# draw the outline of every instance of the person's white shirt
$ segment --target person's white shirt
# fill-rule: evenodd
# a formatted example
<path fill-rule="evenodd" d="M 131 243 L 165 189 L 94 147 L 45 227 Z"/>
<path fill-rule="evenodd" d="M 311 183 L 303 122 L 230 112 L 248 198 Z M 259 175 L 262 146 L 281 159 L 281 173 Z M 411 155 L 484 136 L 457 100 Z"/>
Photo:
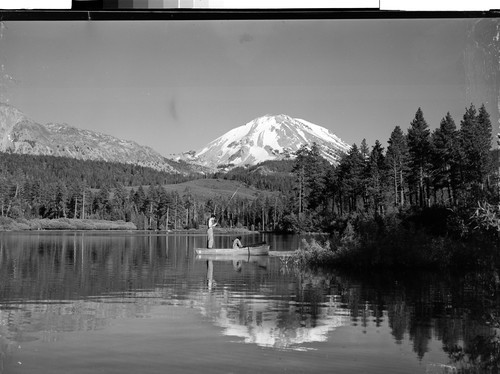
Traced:
<path fill-rule="evenodd" d="M 212 228 L 216 226 L 217 224 L 214 217 L 212 217 L 209 219 L 208 226 L 210 228 Z"/>

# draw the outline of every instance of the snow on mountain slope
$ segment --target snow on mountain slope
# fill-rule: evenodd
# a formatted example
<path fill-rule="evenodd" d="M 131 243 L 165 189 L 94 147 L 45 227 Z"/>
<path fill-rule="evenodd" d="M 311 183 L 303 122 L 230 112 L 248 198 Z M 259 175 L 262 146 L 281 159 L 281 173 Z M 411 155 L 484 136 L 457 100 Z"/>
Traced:
<path fill-rule="evenodd" d="M 351 147 L 334 134 L 325 128 L 304 120 L 293 118 L 283 114 L 275 116 L 269 115 L 257 118 L 247 124 L 233 129 L 209 143 L 203 149 L 193 152 L 184 154 L 184 159 L 214 168 L 230 164 L 234 166 L 253 165 L 266 160 L 276 160 L 294 157 L 294 153 L 303 145 L 311 145 L 314 141 L 318 146 L 323 157 L 333 164 L 337 164 L 341 154 L 349 151 Z"/>

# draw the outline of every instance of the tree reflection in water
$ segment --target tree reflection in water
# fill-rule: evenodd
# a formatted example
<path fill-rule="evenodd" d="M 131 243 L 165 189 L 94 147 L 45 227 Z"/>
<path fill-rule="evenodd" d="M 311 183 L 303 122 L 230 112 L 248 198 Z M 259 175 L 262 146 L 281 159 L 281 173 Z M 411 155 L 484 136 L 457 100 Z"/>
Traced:
<path fill-rule="evenodd" d="M 369 299 L 372 307 L 378 305 L 387 311 L 389 323 L 396 343 L 400 344 L 407 333 L 413 344 L 413 348 L 420 360 L 428 351 L 428 343 L 432 336 L 442 341 L 443 349 L 449 356 L 451 365 L 437 365 L 437 372 L 486 373 L 498 373 L 500 365 L 500 309 L 499 276 L 496 269 L 466 274 L 444 274 L 428 273 L 408 274 L 396 277 L 377 275 L 359 277 L 360 293 L 353 295 L 351 290 L 358 288 L 344 274 L 338 279 L 345 289 L 351 291 L 347 299 L 351 313 L 356 314 L 359 309 L 358 300 Z M 364 288 L 362 284 L 367 284 L 367 278 L 371 279 L 372 287 Z"/>
<path fill-rule="evenodd" d="M 0 236 L 0 364 L 17 342 L 39 339 L 49 342 L 58 339 L 64 332 L 106 329 L 111 319 L 142 317 L 149 314 L 152 308 L 165 304 L 199 309 L 206 318 L 223 329 L 225 335 L 240 337 L 244 342 L 285 350 L 306 350 L 312 347 L 311 343 L 328 341 L 339 327 L 355 326 L 365 331 L 373 327 L 387 326 L 396 344 L 410 343 L 417 358 L 421 360 L 428 354 L 430 342 L 438 340 L 451 361 L 445 364 L 467 373 L 496 373 L 499 365 L 499 344 L 500 308 L 498 275 L 494 270 L 471 274 L 406 273 L 350 274 L 337 271 L 301 271 L 277 259 L 265 258 L 223 262 L 195 259 L 192 249 L 205 238 L 123 235 L 96 236 L 69 234 L 10 236 Z M 444 370 L 442 365 L 435 370 Z"/>
<path fill-rule="evenodd" d="M 498 342 L 495 323 L 489 318 L 498 311 L 497 275 L 493 272 L 489 278 L 486 273 L 463 275 L 429 273 L 399 274 L 370 274 L 356 275 L 327 271 L 305 271 L 288 267 L 284 273 L 283 263 L 276 262 L 269 271 L 277 273 L 286 281 L 273 283 L 275 290 L 269 291 L 270 295 L 293 295 L 293 301 L 289 298 L 275 299 L 268 295 L 250 296 L 227 289 L 220 295 L 220 306 L 204 312 L 209 316 L 230 335 L 243 337 L 246 342 L 283 349 L 302 349 L 303 343 L 324 341 L 332 330 L 349 323 L 367 328 L 371 325 L 380 326 L 386 321 L 397 345 L 409 339 L 418 358 L 422 359 L 429 350 L 430 339 L 442 340 L 443 351 L 448 353 L 453 368 L 470 369 L 476 366 L 496 367 L 498 360 Z M 290 289 L 289 277 L 294 279 L 294 288 Z M 449 366 L 437 366 L 440 371 Z"/>
<path fill-rule="evenodd" d="M 463 283 L 460 287 L 475 295 L 475 302 L 469 310 L 471 318 L 466 320 L 466 325 L 463 329 L 466 336 L 462 341 L 444 340 L 443 349 L 457 366 L 461 368 L 461 373 L 500 373 L 500 299 L 499 292 L 500 280 L 496 268 L 476 274 L 469 274 L 464 278 Z"/>

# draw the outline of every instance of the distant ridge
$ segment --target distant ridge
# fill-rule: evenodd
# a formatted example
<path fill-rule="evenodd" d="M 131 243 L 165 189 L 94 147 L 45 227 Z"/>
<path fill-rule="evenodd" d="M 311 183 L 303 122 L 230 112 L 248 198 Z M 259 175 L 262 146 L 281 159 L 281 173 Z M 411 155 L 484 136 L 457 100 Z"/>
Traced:
<path fill-rule="evenodd" d="M 39 124 L 11 105 L 0 103 L 0 151 L 20 154 L 39 155 L 48 155 L 73 158 L 83 160 L 114 162 L 137 165 L 167 172 L 180 172 L 171 165 L 173 163 L 149 147 L 140 145 L 135 142 L 116 138 L 112 136 L 88 130 L 80 129 L 64 124 L 57 123 Z"/>

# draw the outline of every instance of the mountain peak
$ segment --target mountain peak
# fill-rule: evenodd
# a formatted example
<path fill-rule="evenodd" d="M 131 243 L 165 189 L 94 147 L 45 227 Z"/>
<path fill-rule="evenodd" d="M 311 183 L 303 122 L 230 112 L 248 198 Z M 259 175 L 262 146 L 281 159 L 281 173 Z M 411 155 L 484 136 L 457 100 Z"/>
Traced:
<path fill-rule="evenodd" d="M 325 128 L 301 119 L 293 118 L 285 114 L 272 115 L 267 114 L 251 121 L 244 125 L 235 128 L 211 142 L 201 150 L 196 151 L 189 157 L 191 161 L 196 162 L 208 167 L 215 168 L 225 165 L 239 166 L 256 164 L 263 161 L 292 158 L 297 150 L 304 145 L 317 144 L 323 157 L 333 164 L 337 164 L 341 153 L 347 152 L 351 147 Z"/>

